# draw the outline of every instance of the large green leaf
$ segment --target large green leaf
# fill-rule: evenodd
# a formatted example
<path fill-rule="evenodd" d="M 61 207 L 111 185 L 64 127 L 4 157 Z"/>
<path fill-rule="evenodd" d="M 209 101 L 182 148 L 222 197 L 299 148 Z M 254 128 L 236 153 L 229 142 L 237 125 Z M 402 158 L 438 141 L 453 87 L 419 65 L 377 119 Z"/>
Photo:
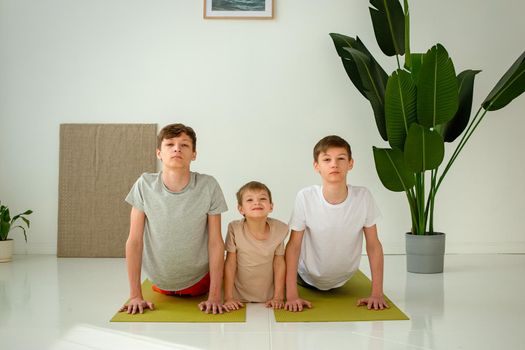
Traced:
<path fill-rule="evenodd" d="M 492 111 L 500 109 L 504 107 L 525 91 L 525 50 L 521 55 L 506 72 L 489 94 L 482 104 L 482 106 L 485 110 Z"/>
<path fill-rule="evenodd" d="M 351 54 L 344 48 L 355 48 L 364 53 L 370 53 L 358 37 L 357 39 L 342 34 L 334 33 L 329 33 L 332 39 L 337 52 L 340 57 L 346 72 L 353 84 L 364 97 L 367 98 L 363 86 L 360 75 L 355 62 L 353 60 Z"/>
<path fill-rule="evenodd" d="M 346 71 L 351 80 L 359 91 L 370 101 L 373 109 L 377 127 L 382 139 L 387 140 L 386 125 L 384 114 L 384 93 L 388 76 L 381 66 L 377 62 L 359 38 L 355 39 L 341 34 L 331 33 L 331 36 L 337 51 L 342 60 Z M 354 54 L 351 53 L 354 49 Z"/>
<path fill-rule="evenodd" d="M 385 98 L 385 112 L 388 141 L 392 148 L 403 150 L 405 143 L 406 136 L 412 123 L 416 121 L 416 87 L 410 74 L 404 70 L 398 69 L 390 77 L 387 83 Z"/>
<path fill-rule="evenodd" d="M 404 156 L 405 162 L 410 170 L 414 172 L 421 172 L 428 170 L 436 169 L 442 163 L 444 156 L 444 142 L 441 136 L 437 131 L 427 129 L 417 123 L 413 123 L 407 136 L 404 151 Z"/>
<path fill-rule="evenodd" d="M 377 127 L 382 138 L 386 141 L 387 137 L 385 115 L 384 98 L 387 79 L 386 73 L 378 71 L 373 61 L 365 53 L 353 48 L 344 48 L 351 54 L 353 62 L 355 62 L 360 75 L 364 91 L 373 109 Z"/>
<path fill-rule="evenodd" d="M 358 69 L 356 64 L 353 60 L 347 59 L 342 58 L 341 60 L 343 64 L 343 66 L 348 76 L 354 85 L 361 94 L 364 97 L 368 99 L 368 98 L 364 89 Z"/>
<path fill-rule="evenodd" d="M 423 62 L 424 56 L 424 54 L 420 53 L 411 53 L 411 66 L 409 67 L 406 61 L 404 67 L 409 70 L 411 71 L 412 78 L 414 82 L 416 85 L 418 84 L 419 74 Z"/>
<path fill-rule="evenodd" d="M 472 104 L 474 83 L 475 74 L 479 74 L 480 70 L 465 70 L 459 74 L 457 78 L 459 87 L 459 106 L 457 112 L 451 120 L 445 124 L 443 124 L 442 133 L 445 142 L 452 142 L 464 131 L 468 124 L 470 117 Z"/>
<path fill-rule="evenodd" d="M 403 55 L 405 51 L 405 20 L 403 10 L 398 0 L 370 0 L 371 7 L 369 8 L 376 39 L 382 51 L 388 56 L 399 55 Z"/>
<path fill-rule="evenodd" d="M 417 112 L 418 122 L 425 127 L 433 127 L 448 122 L 455 114 L 458 108 L 458 85 L 453 63 L 446 50 L 440 43 L 433 47 L 424 55 L 417 84 Z"/>
<path fill-rule="evenodd" d="M 354 85 L 364 97 L 368 99 L 356 64 L 347 48 L 353 48 L 361 52 L 367 56 L 372 63 L 373 71 L 373 75 L 377 77 L 377 79 L 385 81 L 386 86 L 387 74 L 375 59 L 363 43 L 358 37 L 354 38 L 342 34 L 334 33 L 330 33 L 338 54 L 341 58 L 344 67 L 347 74 Z"/>
<path fill-rule="evenodd" d="M 379 177 L 383 185 L 388 189 L 396 192 L 407 191 L 415 185 L 415 180 L 414 175 L 407 167 L 404 160 L 402 151 L 395 149 L 389 149 L 373 147 L 373 151 L 376 168 Z"/>
<path fill-rule="evenodd" d="M 347 36 L 342 34 L 336 33 L 331 33 L 329 34 L 332 39 L 334 43 L 334 45 L 339 56 L 340 57 L 344 59 L 352 59 L 352 58 L 350 54 L 347 50 L 343 49 L 348 47 L 352 48 L 356 48 L 357 41 L 355 38 Z"/>

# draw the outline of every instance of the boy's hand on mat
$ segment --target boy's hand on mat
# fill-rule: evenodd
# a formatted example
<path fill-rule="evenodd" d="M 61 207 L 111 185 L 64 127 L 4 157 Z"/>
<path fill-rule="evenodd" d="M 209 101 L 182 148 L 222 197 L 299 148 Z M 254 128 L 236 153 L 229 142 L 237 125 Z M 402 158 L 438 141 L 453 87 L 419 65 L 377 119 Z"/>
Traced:
<path fill-rule="evenodd" d="M 383 296 L 369 296 L 371 297 L 359 299 L 357 302 L 357 306 L 362 306 L 366 305 L 369 310 L 373 309 L 376 310 L 381 310 L 389 308 L 389 306 L 386 302 Z"/>
<path fill-rule="evenodd" d="M 244 306 L 243 303 L 237 300 L 233 299 L 228 299 L 227 301 L 226 299 L 223 305 L 223 309 L 228 312 L 231 311 L 238 310 Z"/>
<path fill-rule="evenodd" d="M 269 300 L 265 303 L 265 305 L 267 308 L 280 309 L 284 308 L 284 300 L 282 299 L 277 299 L 273 298 L 275 299 Z"/>
<path fill-rule="evenodd" d="M 303 309 L 303 305 L 311 309 L 312 305 L 309 301 L 299 298 L 291 300 L 287 300 L 284 309 L 293 312 L 301 312 Z"/>
<path fill-rule="evenodd" d="M 152 302 L 146 301 L 140 298 L 133 298 L 125 305 L 118 311 L 121 312 L 126 312 L 129 314 L 134 314 L 138 313 L 142 314 L 146 308 L 149 308 L 150 310 L 154 310 L 154 305 Z"/>
<path fill-rule="evenodd" d="M 204 301 L 198 304 L 199 309 L 204 312 L 208 314 L 209 313 L 217 314 L 217 313 L 221 314 L 223 313 L 223 309 L 222 304 L 221 304 L 219 299 L 209 299 L 206 301 Z"/>

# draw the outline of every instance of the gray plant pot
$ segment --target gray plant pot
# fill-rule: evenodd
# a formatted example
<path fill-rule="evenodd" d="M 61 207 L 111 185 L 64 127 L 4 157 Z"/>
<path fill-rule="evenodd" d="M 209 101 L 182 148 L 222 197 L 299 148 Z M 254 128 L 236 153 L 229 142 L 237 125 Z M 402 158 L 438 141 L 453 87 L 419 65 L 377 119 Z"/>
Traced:
<path fill-rule="evenodd" d="M 429 274 L 434 273 L 442 273 L 444 264 L 445 240 L 445 234 L 443 233 L 436 232 L 431 235 L 414 235 L 410 233 L 406 233 L 406 247 L 407 269 L 408 272 Z"/>

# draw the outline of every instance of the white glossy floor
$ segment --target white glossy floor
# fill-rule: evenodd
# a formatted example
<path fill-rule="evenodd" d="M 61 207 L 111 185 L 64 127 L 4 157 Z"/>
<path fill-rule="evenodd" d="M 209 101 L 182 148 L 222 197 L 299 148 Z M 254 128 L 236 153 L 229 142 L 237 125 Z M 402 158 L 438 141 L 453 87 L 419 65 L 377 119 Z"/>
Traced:
<path fill-rule="evenodd" d="M 108 323 L 109 319 L 128 295 L 124 259 L 58 259 L 53 256 L 36 255 L 32 256 L 16 256 L 13 262 L 0 264 L 0 346 L 1 350 L 20 349 L 263 349 L 455 349 L 523 349 L 525 341 L 525 255 L 446 255 L 445 274 L 421 275 L 405 273 L 405 256 L 385 256 L 385 293 L 411 317 L 410 321 L 360 322 L 346 323 L 276 323 L 272 312 L 259 305 L 248 305 L 246 324 Z M 361 268 L 368 275 L 368 265 Z"/>

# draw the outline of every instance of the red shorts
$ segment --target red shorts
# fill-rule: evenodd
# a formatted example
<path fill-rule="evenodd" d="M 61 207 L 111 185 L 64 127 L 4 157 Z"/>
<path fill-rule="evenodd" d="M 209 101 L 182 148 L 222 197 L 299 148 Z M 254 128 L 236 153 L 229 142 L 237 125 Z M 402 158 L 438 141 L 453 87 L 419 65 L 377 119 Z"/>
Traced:
<path fill-rule="evenodd" d="M 204 277 L 195 284 L 187 288 L 177 291 L 169 291 L 160 289 L 156 285 L 152 285 L 153 291 L 166 295 L 175 296 L 199 296 L 208 293 L 210 285 L 210 276 L 208 272 Z"/>

